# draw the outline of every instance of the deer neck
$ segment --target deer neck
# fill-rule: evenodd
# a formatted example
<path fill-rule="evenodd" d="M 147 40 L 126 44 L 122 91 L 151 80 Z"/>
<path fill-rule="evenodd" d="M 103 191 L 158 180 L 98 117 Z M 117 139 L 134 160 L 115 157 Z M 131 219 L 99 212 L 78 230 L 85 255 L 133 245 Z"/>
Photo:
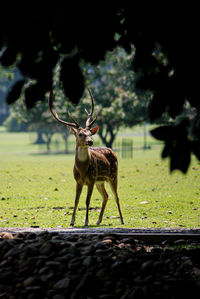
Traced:
<path fill-rule="evenodd" d="M 89 159 L 89 154 L 88 147 L 86 146 L 77 146 L 76 151 L 76 160 L 79 162 L 84 163 L 88 163 Z"/>

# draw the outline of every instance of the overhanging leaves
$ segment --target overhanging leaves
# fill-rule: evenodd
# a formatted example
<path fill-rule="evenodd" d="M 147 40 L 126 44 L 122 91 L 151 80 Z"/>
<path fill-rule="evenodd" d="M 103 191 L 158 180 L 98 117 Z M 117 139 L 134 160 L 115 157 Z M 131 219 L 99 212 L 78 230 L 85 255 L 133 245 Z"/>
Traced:
<path fill-rule="evenodd" d="M 27 80 L 22 79 L 22 80 L 17 81 L 14 85 L 10 91 L 7 96 L 7 100 L 6 98 L 8 104 L 11 104 L 15 102 L 19 97 L 21 93 L 23 87 L 26 81 Z"/>
<path fill-rule="evenodd" d="M 63 86 L 65 93 L 70 99 L 72 102 L 77 104 L 82 96 L 85 87 L 83 74 L 78 64 L 78 62 L 77 58 L 66 58 L 62 61 L 61 66 L 60 79 L 63 84 Z"/>
<path fill-rule="evenodd" d="M 163 150 L 161 155 L 163 159 L 169 157 L 170 159 L 170 170 L 171 172 L 177 169 L 183 171 L 181 172 L 186 173 L 188 169 L 190 163 L 191 155 L 191 142 L 188 137 L 188 132 L 187 130 L 188 126 L 188 122 L 189 121 L 185 120 L 180 123 L 180 124 L 172 126 L 173 125 L 159 127 L 151 131 L 152 136 L 159 140 L 164 141 L 165 143 Z"/>

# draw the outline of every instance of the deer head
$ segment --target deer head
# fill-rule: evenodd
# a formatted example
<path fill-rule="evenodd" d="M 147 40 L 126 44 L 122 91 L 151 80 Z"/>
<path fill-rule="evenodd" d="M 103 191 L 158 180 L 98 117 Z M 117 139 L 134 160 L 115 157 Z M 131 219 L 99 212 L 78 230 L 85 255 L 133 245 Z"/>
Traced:
<path fill-rule="evenodd" d="M 69 111 L 68 114 L 70 118 L 73 122 L 72 123 L 64 121 L 59 118 L 57 113 L 53 111 L 53 91 L 51 90 L 49 97 L 49 108 L 51 113 L 56 120 L 62 124 L 66 125 L 67 127 L 70 131 L 76 138 L 76 142 L 78 146 L 86 147 L 88 146 L 92 146 L 93 144 L 92 135 L 96 134 L 98 130 L 98 126 L 91 128 L 92 126 L 95 122 L 97 118 L 97 114 L 92 121 L 92 119 L 94 111 L 94 100 L 91 92 L 89 88 L 87 87 L 88 90 L 90 95 L 91 101 L 91 110 L 90 114 L 85 108 L 86 115 L 87 113 L 86 127 L 84 128 L 80 127 L 78 123 L 73 117 Z"/>

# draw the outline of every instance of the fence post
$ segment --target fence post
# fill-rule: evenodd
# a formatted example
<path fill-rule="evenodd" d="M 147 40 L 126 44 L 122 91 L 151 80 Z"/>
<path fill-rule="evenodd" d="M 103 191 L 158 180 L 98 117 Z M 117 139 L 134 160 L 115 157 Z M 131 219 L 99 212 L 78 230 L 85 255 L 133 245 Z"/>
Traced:
<path fill-rule="evenodd" d="M 124 158 L 128 158 L 132 159 L 133 157 L 133 140 L 131 139 L 127 139 L 123 138 L 122 140 L 121 149 L 121 157 Z"/>

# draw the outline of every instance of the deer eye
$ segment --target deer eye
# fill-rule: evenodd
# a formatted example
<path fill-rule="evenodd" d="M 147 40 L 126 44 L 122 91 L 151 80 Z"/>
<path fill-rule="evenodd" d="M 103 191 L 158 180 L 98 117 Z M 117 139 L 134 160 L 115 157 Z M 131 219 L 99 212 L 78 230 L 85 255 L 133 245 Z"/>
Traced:
<path fill-rule="evenodd" d="M 84 134 L 80 132 L 78 135 L 80 137 L 84 137 Z"/>

